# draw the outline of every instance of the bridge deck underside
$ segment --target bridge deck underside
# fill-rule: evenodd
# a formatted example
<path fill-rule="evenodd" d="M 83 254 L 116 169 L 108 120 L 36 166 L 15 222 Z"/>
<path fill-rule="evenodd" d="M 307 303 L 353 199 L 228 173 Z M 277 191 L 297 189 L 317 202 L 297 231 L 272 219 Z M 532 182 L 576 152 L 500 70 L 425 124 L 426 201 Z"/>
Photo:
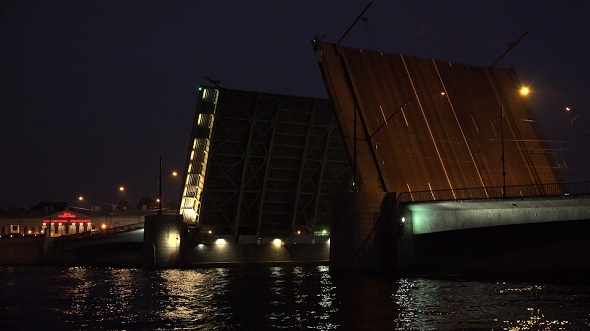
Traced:
<path fill-rule="evenodd" d="M 329 101 L 325 100 L 223 89 L 220 94 L 211 135 L 209 155 L 206 170 L 199 227 L 208 232 L 237 236 L 288 236 L 294 233 L 308 234 L 329 227 L 331 211 L 331 194 L 350 190 L 352 175 L 335 116 Z"/>
<path fill-rule="evenodd" d="M 317 43 L 315 49 L 321 53 L 320 66 L 331 98 L 335 107 L 350 159 L 354 159 L 354 133 L 356 128 L 356 143 L 357 169 L 361 189 L 372 191 L 403 192 L 482 187 L 497 187 L 503 185 L 502 143 L 504 147 L 506 185 L 518 185 L 552 183 L 562 180 L 554 168 L 554 162 L 546 147 L 537 121 L 525 98 L 518 94 L 518 79 L 512 70 L 497 68 L 484 68 L 410 56 L 347 48 L 327 43 Z"/>

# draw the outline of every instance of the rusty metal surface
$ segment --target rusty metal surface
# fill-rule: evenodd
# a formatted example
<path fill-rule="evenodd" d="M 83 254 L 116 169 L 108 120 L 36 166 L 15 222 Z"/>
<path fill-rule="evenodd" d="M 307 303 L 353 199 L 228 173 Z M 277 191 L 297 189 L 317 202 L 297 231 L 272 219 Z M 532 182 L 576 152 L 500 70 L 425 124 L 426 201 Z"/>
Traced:
<path fill-rule="evenodd" d="M 534 115 L 525 97 L 519 95 L 518 77 L 511 69 L 477 67 L 430 59 L 349 48 L 329 43 L 315 44 L 321 70 L 331 99 L 334 105 L 350 158 L 354 159 L 355 108 L 358 108 L 356 123 L 356 141 L 357 171 L 360 177 L 359 184 L 361 190 L 399 192 L 502 186 L 502 140 L 504 144 L 506 185 L 517 185 L 555 183 L 561 180 L 549 155 L 542 153 L 546 146 Z M 502 108 L 504 112 L 504 120 L 502 124 Z"/>

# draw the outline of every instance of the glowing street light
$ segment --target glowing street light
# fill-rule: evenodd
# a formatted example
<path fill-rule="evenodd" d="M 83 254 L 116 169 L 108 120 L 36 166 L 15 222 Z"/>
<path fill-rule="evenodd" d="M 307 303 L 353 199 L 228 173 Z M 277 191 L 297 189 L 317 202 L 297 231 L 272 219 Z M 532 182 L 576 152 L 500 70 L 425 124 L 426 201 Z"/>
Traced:
<path fill-rule="evenodd" d="M 81 210 L 89 211 L 92 209 L 84 206 L 88 204 L 89 203 L 85 203 L 86 199 L 86 197 L 82 195 L 78 195 L 80 196 L 77 196 L 76 200 L 78 200 L 79 206 L 75 206 L 70 204 L 68 207 L 71 208 L 73 208 Z"/>
<path fill-rule="evenodd" d="M 501 151 L 502 173 L 503 184 L 502 189 L 502 197 L 505 198 L 506 196 L 506 179 L 505 156 L 505 149 L 504 126 L 504 103 L 507 103 L 506 99 L 503 94 L 503 101 L 500 105 L 501 119 L 500 127 L 501 125 Z M 522 86 L 519 91 L 521 96 L 526 96 L 530 93 L 530 89 L 526 86 Z"/>
<path fill-rule="evenodd" d="M 119 189 L 119 191 L 123 192 L 124 190 L 125 192 L 125 187 L 124 186 L 120 186 Z"/>
<path fill-rule="evenodd" d="M 159 186 L 158 191 L 158 197 L 156 200 L 158 204 L 158 209 L 157 214 L 160 215 L 162 214 L 162 158 L 160 155 L 159 164 L 159 178 L 158 182 Z M 175 177 L 179 175 L 177 171 L 171 171 L 170 174 Z"/>

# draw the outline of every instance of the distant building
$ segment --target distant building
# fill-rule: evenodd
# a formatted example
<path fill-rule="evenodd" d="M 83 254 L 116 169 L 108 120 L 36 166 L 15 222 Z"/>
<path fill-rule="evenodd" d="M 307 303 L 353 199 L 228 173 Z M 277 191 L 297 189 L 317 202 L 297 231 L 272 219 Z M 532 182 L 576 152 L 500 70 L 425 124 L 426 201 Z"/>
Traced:
<path fill-rule="evenodd" d="M 43 218 L 48 214 L 43 211 L 29 210 L 11 210 L 9 211 L 0 211 L 0 236 L 4 237 L 8 237 L 11 235 L 42 235 L 44 232 Z"/>
<path fill-rule="evenodd" d="M 49 214 L 47 211 L 27 210 L 22 210 L 0 211 L 0 238 L 10 238 L 10 236 L 33 236 L 46 235 L 46 230 L 49 229 L 52 237 L 75 234 L 92 231 L 104 231 L 114 228 L 127 226 L 132 224 L 143 223 L 145 215 L 154 214 L 156 210 L 138 209 L 140 210 L 114 209 L 107 209 L 93 208 L 79 212 L 72 207 L 66 210 Z"/>

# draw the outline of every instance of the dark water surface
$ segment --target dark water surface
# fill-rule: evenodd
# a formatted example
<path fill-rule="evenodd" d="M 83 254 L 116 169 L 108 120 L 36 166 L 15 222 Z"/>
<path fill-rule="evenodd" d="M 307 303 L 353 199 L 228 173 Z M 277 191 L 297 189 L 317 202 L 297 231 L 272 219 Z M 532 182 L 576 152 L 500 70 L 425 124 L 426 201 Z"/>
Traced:
<path fill-rule="evenodd" d="M 332 276 L 327 266 L 267 266 L 151 271 L 132 269 L 75 267 L 0 267 L 0 330 L 70 329 L 131 330 L 162 330 L 173 329 L 198 330 L 469 330 L 590 330 L 590 284 L 547 284 L 543 283 L 429 279 L 425 278 L 396 278 L 372 276 Z"/>

